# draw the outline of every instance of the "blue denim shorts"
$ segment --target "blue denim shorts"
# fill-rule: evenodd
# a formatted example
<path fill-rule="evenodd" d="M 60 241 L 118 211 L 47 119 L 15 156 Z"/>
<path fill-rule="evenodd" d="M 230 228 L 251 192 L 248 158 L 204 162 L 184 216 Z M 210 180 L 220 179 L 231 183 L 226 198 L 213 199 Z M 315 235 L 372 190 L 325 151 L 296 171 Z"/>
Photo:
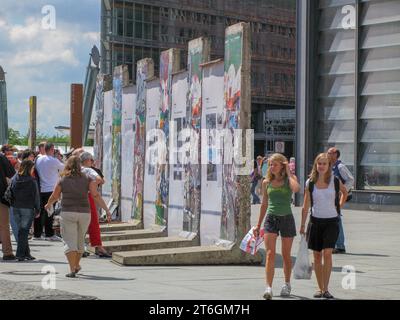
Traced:
<path fill-rule="evenodd" d="M 288 214 L 290 215 L 281 216 L 271 215 L 267 215 L 264 225 L 264 229 L 266 233 L 274 233 L 284 238 L 292 238 L 296 236 L 296 227 L 294 218 L 292 214 Z"/>

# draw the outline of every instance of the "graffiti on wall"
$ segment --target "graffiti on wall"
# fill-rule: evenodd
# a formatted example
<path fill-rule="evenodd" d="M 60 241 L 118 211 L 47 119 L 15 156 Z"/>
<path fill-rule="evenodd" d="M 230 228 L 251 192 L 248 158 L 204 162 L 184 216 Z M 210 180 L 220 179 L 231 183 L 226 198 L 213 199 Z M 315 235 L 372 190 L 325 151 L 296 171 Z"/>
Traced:
<path fill-rule="evenodd" d="M 103 129 L 103 163 L 102 167 L 105 180 L 104 186 L 103 184 L 102 189 L 102 193 L 103 199 L 107 202 L 111 199 L 112 195 L 112 146 L 112 118 L 113 98 L 113 94 L 112 90 L 105 92 L 104 93 L 104 106 Z"/>
<path fill-rule="evenodd" d="M 161 94 L 161 98 L 159 118 L 159 129 L 163 131 L 165 139 L 165 146 L 169 146 L 169 127 L 172 91 L 172 73 L 176 71 L 176 66 L 180 64 L 177 58 L 176 49 L 170 49 L 161 53 L 160 60 L 160 74 Z M 169 185 L 169 166 L 167 165 L 169 157 L 168 153 L 168 149 L 167 147 L 162 150 L 159 150 L 160 154 L 159 155 L 160 162 L 156 167 L 156 217 L 155 224 L 163 226 L 167 226 Z"/>
<path fill-rule="evenodd" d="M 231 33 L 227 31 L 225 41 L 224 82 L 224 102 L 223 125 L 224 129 L 229 129 L 232 133 L 232 137 L 226 137 L 232 141 L 225 141 L 223 151 L 225 160 L 225 153 L 234 148 L 233 131 L 239 128 L 239 118 L 241 103 L 241 79 L 243 36 L 243 29 L 234 29 L 235 32 Z M 232 159 L 229 165 L 224 163 L 223 168 L 222 208 L 221 227 L 221 239 L 234 242 L 236 239 L 236 232 L 238 225 L 239 207 L 237 189 L 237 177 L 235 173 L 234 163 Z"/>
<path fill-rule="evenodd" d="M 143 199 L 144 177 L 145 155 L 146 130 L 145 126 L 146 116 L 146 80 L 153 77 L 154 73 L 154 65 L 152 59 L 143 59 L 138 62 L 137 67 L 137 72 L 136 83 L 137 89 L 136 112 L 135 137 L 134 149 L 133 192 L 133 204 L 132 217 L 143 222 Z"/>
<path fill-rule="evenodd" d="M 188 81 L 189 89 L 187 97 L 187 127 L 195 131 L 199 138 L 197 146 L 195 143 L 197 141 L 190 140 L 191 145 L 190 150 L 198 149 L 198 160 L 196 164 L 189 163 L 185 164 L 184 173 L 185 178 L 184 183 L 184 201 L 183 224 L 183 230 L 189 232 L 198 233 L 200 221 L 201 203 L 201 157 L 200 148 L 201 142 L 200 138 L 202 107 L 202 75 L 201 64 L 209 61 L 209 41 L 203 38 L 199 38 L 189 42 L 188 63 Z"/>
<path fill-rule="evenodd" d="M 112 197 L 115 203 L 119 205 L 120 200 L 121 180 L 121 133 L 122 111 L 122 96 L 123 78 L 124 66 L 119 66 L 115 68 L 113 78 L 113 99 L 112 122 Z"/>
<path fill-rule="evenodd" d="M 95 105 L 95 131 L 94 148 L 94 152 L 95 166 L 98 168 L 102 168 L 103 150 L 103 128 L 104 106 L 104 95 L 103 91 L 104 85 L 104 78 L 103 74 L 99 74 L 96 81 Z"/>

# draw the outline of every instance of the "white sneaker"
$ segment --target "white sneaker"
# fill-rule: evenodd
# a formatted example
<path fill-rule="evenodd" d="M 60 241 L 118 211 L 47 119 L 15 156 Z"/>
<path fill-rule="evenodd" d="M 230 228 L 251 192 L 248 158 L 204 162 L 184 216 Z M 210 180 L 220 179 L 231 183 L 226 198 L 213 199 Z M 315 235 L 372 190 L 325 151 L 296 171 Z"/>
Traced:
<path fill-rule="evenodd" d="M 53 237 L 46 237 L 45 240 L 50 241 L 61 241 L 63 240 L 59 237 L 55 235 L 51 236 Z"/>
<path fill-rule="evenodd" d="M 282 288 L 281 291 L 280 295 L 283 297 L 289 297 L 291 293 L 291 287 L 290 283 L 285 283 Z"/>
<path fill-rule="evenodd" d="M 267 287 L 265 291 L 263 297 L 265 298 L 263 299 L 270 300 L 271 300 L 273 296 L 272 289 L 271 287 Z"/>

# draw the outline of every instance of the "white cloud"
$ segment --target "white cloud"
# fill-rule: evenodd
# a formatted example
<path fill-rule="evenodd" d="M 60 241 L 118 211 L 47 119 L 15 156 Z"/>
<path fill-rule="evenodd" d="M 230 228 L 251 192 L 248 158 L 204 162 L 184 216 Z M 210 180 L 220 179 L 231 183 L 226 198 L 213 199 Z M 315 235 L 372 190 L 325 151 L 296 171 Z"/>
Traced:
<path fill-rule="evenodd" d="M 57 30 L 42 30 L 39 2 L 23 1 L 28 7 L 18 6 L 19 1 L 5 1 L 8 10 L 4 11 L 3 0 L 1 0 L 2 4 L 0 11 L 0 63 L 6 72 L 9 122 L 10 127 L 17 129 L 22 133 L 26 133 L 28 128 L 28 98 L 33 95 L 37 96 L 38 102 L 37 124 L 39 132 L 55 134 L 54 127 L 58 125 L 69 125 L 70 83 L 83 83 L 90 50 L 93 44 L 97 45 L 100 41 L 100 33 L 96 31 L 98 24 L 80 24 L 71 20 L 64 20 L 57 15 Z M 99 17 L 96 13 L 86 20 L 98 21 Z M 36 12 L 37 16 L 33 16 Z"/>

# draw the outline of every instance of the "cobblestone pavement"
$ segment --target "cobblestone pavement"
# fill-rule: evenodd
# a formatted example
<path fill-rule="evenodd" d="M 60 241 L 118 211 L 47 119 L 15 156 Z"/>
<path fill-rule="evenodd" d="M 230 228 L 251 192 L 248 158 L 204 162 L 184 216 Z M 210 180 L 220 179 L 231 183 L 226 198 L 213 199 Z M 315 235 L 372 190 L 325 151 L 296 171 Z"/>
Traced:
<path fill-rule="evenodd" d="M 0 300 L 97 300 L 97 297 L 88 296 L 84 296 L 63 291 L 59 290 L 46 290 L 38 286 L 15 282 L 14 281 L 0 280 Z"/>

